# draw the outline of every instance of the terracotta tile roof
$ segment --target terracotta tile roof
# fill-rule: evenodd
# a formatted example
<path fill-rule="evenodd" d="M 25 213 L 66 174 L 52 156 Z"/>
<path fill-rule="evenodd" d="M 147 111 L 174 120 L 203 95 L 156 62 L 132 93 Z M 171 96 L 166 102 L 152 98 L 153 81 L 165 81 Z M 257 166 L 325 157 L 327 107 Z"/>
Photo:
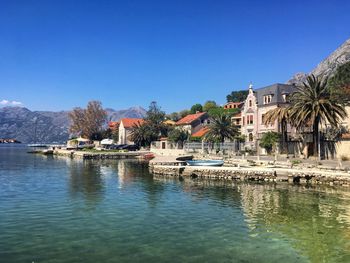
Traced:
<path fill-rule="evenodd" d="M 117 128 L 119 126 L 119 122 L 110 121 L 108 124 L 109 128 L 112 129 Z"/>
<path fill-rule="evenodd" d="M 241 112 L 238 113 L 232 116 L 234 118 L 240 118 L 242 114 L 241 113 Z"/>
<path fill-rule="evenodd" d="M 201 128 L 199 131 L 196 132 L 191 135 L 193 137 L 202 137 L 210 130 L 206 127 Z"/>
<path fill-rule="evenodd" d="M 341 138 L 344 139 L 350 139 L 350 133 L 344 133 L 346 134 L 342 134 Z"/>
<path fill-rule="evenodd" d="M 177 123 L 175 121 L 171 120 L 168 120 L 164 121 L 164 124 L 170 125 L 174 125 Z"/>
<path fill-rule="evenodd" d="M 206 112 L 199 112 L 201 113 L 191 114 L 188 115 L 176 122 L 176 125 L 183 125 L 190 124 L 194 121 L 201 117 L 202 116 L 206 114 Z"/>
<path fill-rule="evenodd" d="M 143 119 L 135 118 L 125 118 L 121 119 L 120 123 L 123 123 L 124 128 L 130 128 L 134 126 L 136 124 L 141 124 L 145 121 Z"/>
<path fill-rule="evenodd" d="M 243 106 L 243 102 L 229 102 L 225 104 L 224 107 L 226 109 L 237 108 L 241 108 Z"/>

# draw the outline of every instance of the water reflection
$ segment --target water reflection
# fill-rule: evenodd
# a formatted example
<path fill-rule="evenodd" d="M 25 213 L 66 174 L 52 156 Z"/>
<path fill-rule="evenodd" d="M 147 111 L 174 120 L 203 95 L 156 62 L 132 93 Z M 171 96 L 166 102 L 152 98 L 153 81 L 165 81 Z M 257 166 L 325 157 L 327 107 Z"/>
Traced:
<path fill-rule="evenodd" d="M 69 167 L 70 171 L 69 184 L 69 189 L 70 193 L 73 198 L 79 198 L 82 196 L 90 203 L 96 204 L 103 199 L 104 189 L 104 183 L 101 177 L 101 167 L 98 163 L 89 161 L 71 161 Z"/>
<path fill-rule="evenodd" d="M 160 183 L 154 180 L 152 175 L 149 173 L 148 164 L 147 162 L 135 160 L 119 160 L 117 164 L 111 165 L 112 169 L 114 169 L 118 175 L 119 188 L 124 188 L 133 183 L 137 183 L 140 191 L 141 191 L 145 194 L 148 204 L 150 208 L 155 208 L 160 200 L 161 200 L 162 194 L 165 188 L 163 183 Z"/>
<path fill-rule="evenodd" d="M 314 262 L 332 262 L 336 258 L 340 261 L 349 262 L 350 258 L 349 241 L 349 221 L 344 219 L 343 215 L 347 215 L 349 208 L 349 204 L 344 202 L 342 198 L 343 192 L 330 188 L 326 188 L 314 187 L 310 188 L 282 185 L 251 185 L 247 184 L 240 190 L 242 199 L 242 205 L 248 222 L 255 229 L 260 224 L 264 224 L 268 231 L 277 233 L 291 240 L 294 247 Z M 339 257 L 341 251 L 343 255 Z"/>
<path fill-rule="evenodd" d="M 293 247 L 312 262 L 350 262 L 350 219 L 349 215 L 350 207 L 349 199 L 350 193 L 342 191 L 345 189 L 336 189 L 328 187 L 307 187 L 284 184 L 258 184 L 215 181 L 187 180 L 181 182 L 176 179 L 156 177 L 157 181 L 165 183 L 171 182 L 182 185 L 184 191 L 191 196 L 192 200 L 202 200 L 206 199 L 217 202 L 220 206 L 229 206 L 241 209 L 251 236 L 263 235 L 267 232 L 271 235 L 275 235 L 276 239 L 288 240 Z"/>

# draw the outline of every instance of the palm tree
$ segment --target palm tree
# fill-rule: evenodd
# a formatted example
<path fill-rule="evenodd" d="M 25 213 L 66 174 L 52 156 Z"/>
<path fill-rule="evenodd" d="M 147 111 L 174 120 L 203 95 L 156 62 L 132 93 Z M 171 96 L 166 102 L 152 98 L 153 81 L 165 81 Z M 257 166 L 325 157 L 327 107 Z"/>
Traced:
<path fill-rule="evenodd" d="M 287 135 L 287 123 L 291 121 L 290 117 L 291 109 L 290 107 L 279 107 L 268 111 L 264 116 L 264 117 L 263 121 L 264 125 L 273 124 L 277 120 L 279 127 L 280 125 L 280 129 L 282 136 L 282 151 L 287 151 L 286 147 Z"/>
<path fill-rule="evenodd" d="M 210 123 L 207 127 L 208 127 L 208 131 L 205 136 L 205 140 L 216 142 L 220 142 L 223 143 L 226 139 L 230 139 L 232 140 L 239 134 L 238 129 L 231 121 L 231 114 L 226 113 L 223 110 L 211 116 Z"/>
<path fill-rule="evenodd" d="M 152 141 L 152 135 L 148 126 L 145 121 L 144 123 L 136 123 L 132 128 L 132 130 L 130 136 L 131 141 L 134 141 L 135 144 L 139 146 L 149 146 Z"/>
<path fill-rule="evenodd" d="M 319 138 L 319 125 L 329 123 L 331 126 L 336 128 L 341 119 L 345 118 L 347 114 L 342 104 L 334 100 L 330 95 L 330 90 L 327 84 L 327 78 L 323 81 L 318 77 L 311 75 L 306 80 L 301 87 L 297 87 L 297 91 L 292 96 L 292 100 L 291 119 L 293 119 L 293 123 L 296 128 L 301 128 L 307 126 L 312 126 L 313 132 L 314 154 L 319 154 L 318 148 Z"/>

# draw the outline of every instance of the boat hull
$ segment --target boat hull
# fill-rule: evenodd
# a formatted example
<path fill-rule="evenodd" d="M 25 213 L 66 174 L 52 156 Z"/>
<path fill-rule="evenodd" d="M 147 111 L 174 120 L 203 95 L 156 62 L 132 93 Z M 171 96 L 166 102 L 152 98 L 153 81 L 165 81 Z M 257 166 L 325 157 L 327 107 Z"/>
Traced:
<path fill-rule="evenodd" d="M 199 161 L 186 161 L 187 165 L 192 166 L 222 166 L 224 163 L 224 161 L 218 160 L 207 160 L 203 161 L 197 160 Z"/>

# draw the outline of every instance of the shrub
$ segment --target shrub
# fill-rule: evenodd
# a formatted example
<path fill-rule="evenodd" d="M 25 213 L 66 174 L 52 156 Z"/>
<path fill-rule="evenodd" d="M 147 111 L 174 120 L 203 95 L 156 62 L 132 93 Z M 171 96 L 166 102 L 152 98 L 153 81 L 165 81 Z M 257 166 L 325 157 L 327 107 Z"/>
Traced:
<path fill-rule="evenodd" d="M 341 161 L 349 161 L 349 157 L 345 155 L 341 155 L 341 157 L 340 155 Z"/>
<path fill-rule="evenodd" d="M 275 132 L 266 132 L 268 133 L 264 133 L 260 141 L 260 147 L 264 147 L 268 154 L 270 154 L 275 147 L 277 142 L 278 142 L 280 138 L 280 134 Z"/>

